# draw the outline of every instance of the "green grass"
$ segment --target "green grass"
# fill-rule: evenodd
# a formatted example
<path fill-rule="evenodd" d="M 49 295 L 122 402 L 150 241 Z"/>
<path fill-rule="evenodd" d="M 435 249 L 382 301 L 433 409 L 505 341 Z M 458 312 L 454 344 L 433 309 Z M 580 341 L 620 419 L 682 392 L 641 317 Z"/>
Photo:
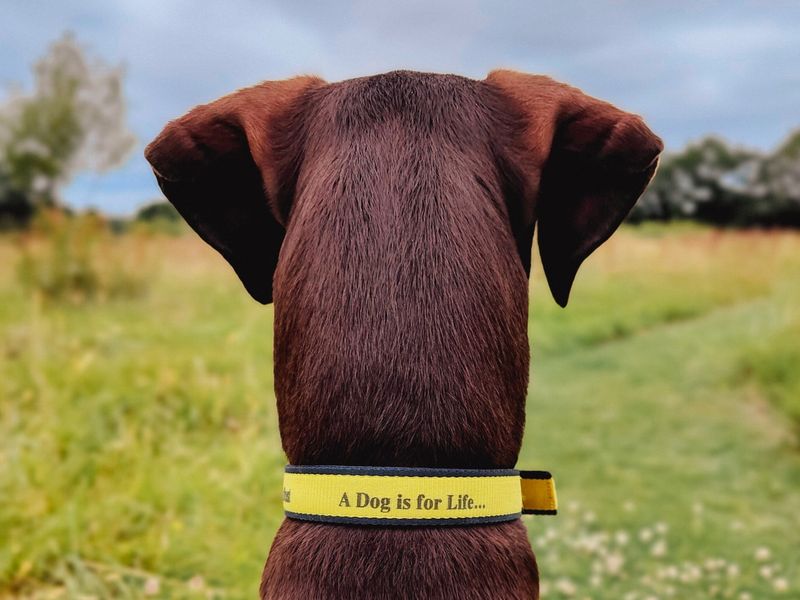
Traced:
<path fill-rule="evenodd" d="M 676 230 L 647 228 L 624 230 L 585 264 L 566 311 L 554 306 L 540 272 L 534 274 L 530 325 L 533 355 L 527 431 L 520 466 L 555 471 L 563 509 L 559 517 L 525 518 L 542 568 L 546 598 L 748 598 L 792 598 L 800 593 L 800 457 L 797 441 L 798 372 L 800 349 L 800 235 L 785 233 L 722 233 L 690 228 Z M 272 310 L 251 302 L 220 258 L 192 237 L 170 238 L 108 240 L 101 259 L 110 264 L 136 254 L 153 279 L 146 293 L 127 299 L 57 304 L 42 302 L 18 285 L 13 271 L 17 253 L 10 240 L 0 241 L 0 597 L 67 598 L 252 598 L 280 515 L 281 452 L 272 387 Z"/>
<path fill-rule="evenodd" d="M 758 340 L 750 346 L 740 362 L 741 366 L 739 374 L 740 381 L 755 381 L 774 404 L 789 417 L 796 432 L 800 437 L 800 319 L 796 314 L 787 327 L 782 328 Z"/>

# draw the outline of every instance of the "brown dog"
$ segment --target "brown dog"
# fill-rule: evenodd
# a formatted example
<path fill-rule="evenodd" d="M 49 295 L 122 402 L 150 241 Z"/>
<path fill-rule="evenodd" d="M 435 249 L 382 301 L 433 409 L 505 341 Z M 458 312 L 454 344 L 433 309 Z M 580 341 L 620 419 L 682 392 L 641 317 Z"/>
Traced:
<path fill-rule="evenodd" d="M 615 231 L 654 173 L 662 144 L 641 119 L 549 78 L 497 70 L 481 81 L 455 76 L 402 71 L 330 84 L 311 76 L 260 84 L 199 107 L 169 124 L 145 151 L 164 193 L 201 237 L 225 256 L 256 300 L 275 303 L 275 382 L 283 446 L 291 464 L 405 466 L 460 468 L 514 468 L 523 435 L 529 355 L 526 331 L 532 236 L 538 222 L 540 254 L 555 301 L 564 306 L 580 263 Z M 529 599 L 538 597 L 538 571 L 522 522 L 455 527 L 381 527 L 324 524 L 286 519 L 277 533 L 262 577 L 261 596 L 274 599 L 383 598 Z"/>

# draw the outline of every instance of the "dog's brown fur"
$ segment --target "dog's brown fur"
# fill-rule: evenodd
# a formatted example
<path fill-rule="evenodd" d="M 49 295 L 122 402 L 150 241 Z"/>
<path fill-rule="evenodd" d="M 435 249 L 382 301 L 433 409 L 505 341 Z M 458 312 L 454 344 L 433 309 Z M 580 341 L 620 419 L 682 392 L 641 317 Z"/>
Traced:
<path fill-rule="evenodd" d="M 397 72 L 333 84 L 310 78 L 265 83 L 196 109 L 168 126 L 146 150 L 163 190 L 195 229 L 227 258 L 256 299 L 275 302 L 275 382 L 283 446 L 292 464 L 376 465 L 479 468 L 513 468 L 522 439 L 529 358 L 526 332 L 528 276 L 534 223 L 538 222 L 541 254 L 554 297 L 563 305 L 580 262 L 615 230 L 652 175 L 662 145 L 640 119 L 547 78 L 497 70 L 482 82 L 450 75 Z M 358 527 L 285 520 L 273 543 L 262 580 L 263 599 L 392 598 L 538 598 L 538 571 L 521 521 L 482 526 L 426 528 Z"/>

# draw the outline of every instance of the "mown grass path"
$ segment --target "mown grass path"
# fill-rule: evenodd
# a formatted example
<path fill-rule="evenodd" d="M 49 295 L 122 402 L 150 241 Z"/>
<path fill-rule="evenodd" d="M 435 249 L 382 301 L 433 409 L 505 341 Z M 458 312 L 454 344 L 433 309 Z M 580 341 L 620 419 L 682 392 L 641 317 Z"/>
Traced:
<path fill-rule="evenodd" d="M 785 328 L 795 316 L 796 285 L 780 282 L 772 295 L 712 311 L 695 319 L 663 325 L 626 338 L 558 356 L 535 356 L 525 444 L 521 464 L 555 470 L 564 511 L 562 522 L 532 519 L 527 522 L 534 547 L 539 546 L 545 581 L 551 582 L 551 597 L 569 597 L 570 586 L 558 580 L 566 576 L 584 594 L 598 598 L 617 598 L 632 590 L 651 591 L 656 598 L 672 587 L 679 598 L 732 597 L 800 597 L 800 456 L 785 419 L 750 386 L 736 386 L 736 369 L 744 347 Z M 592 565 L 619 551 L 628 563 L 619 575 L 600 568 L 602 584 L 591 583 Z M 575 541 L 606 533 L 611 541 L 588 550 Z M 626 532 L 637 547 L 629 551 L 613 543 L 614 532 Z M 554 526 L 559 543 L 543 538 L 543 532 Z M 646 543 L 660 527 L 664 544 Z M 684 576 L 695 571 L 686 565 L 700 566 L 700 576 Z M 736 576 L 723 575 L 731 565 Z"/>

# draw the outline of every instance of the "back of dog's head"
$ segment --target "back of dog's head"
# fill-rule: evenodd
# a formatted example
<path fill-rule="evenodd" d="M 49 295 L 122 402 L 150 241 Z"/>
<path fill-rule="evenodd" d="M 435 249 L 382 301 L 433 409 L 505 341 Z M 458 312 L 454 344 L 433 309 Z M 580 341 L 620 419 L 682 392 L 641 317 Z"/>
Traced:
<path fill-rule="evenodd" d="M 292 463 L 393 464 L 440 466 L 514 466 L 521 439 L 528 369 L 527 288 L 534 225 L 538 223 L 541 260 L 555 300 L 565 306 L 578 265 L 618 227 L 654 172 L 661 143 L 637 117 L 545 77 L 498 70 L 484 80 L 403 71 L 331 84 L 310 77 L 260 84 L 196 109 L 170 124 L 146 150 L 164 192 L 194 229 L 230 262 L 250 293 L 263 303 L 274 300 L 276 384 L 284 445 Z"/>

